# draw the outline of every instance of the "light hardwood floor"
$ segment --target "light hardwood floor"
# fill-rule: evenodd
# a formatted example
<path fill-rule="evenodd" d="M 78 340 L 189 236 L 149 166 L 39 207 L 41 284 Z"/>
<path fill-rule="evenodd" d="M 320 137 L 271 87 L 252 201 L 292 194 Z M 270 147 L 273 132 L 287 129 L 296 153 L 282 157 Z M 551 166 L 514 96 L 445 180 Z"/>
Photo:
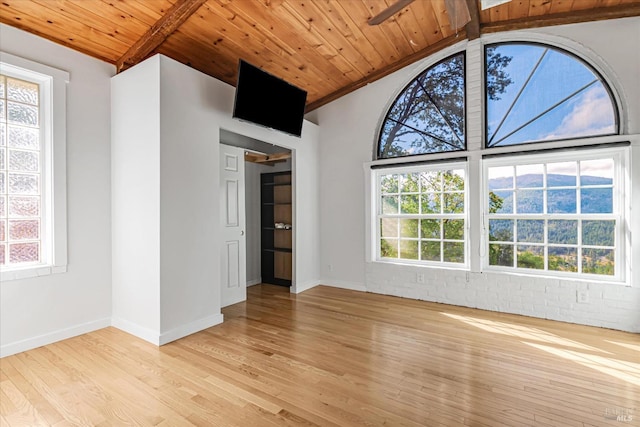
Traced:
<path fill-rule="evenodd" d="M 225 323 L 158 348 L 112 327 L 23 353 L 0 359 L 0 422 L 1 426 L 70 425 L 113 426 L 136 425 L 181 426 L 185 425 L 254 427 L 279 425 L 330 426 L 613 426 L 640 425 L 640 335 L 319 286 L 296 296 L 279 286 L 259 285 L 250 288 L 247 302 L 224 308 Z"/>

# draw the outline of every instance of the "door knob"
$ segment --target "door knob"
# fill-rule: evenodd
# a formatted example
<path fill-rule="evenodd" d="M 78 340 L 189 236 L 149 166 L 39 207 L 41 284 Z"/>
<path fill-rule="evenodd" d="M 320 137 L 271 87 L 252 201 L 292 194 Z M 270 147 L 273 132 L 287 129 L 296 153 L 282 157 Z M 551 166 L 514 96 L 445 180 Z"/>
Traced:
<path fill-rule="evenodd" d="M 243 236 L 245 232 L 244 231 L 244 230 L 240 232 L 240 235 Z"/>

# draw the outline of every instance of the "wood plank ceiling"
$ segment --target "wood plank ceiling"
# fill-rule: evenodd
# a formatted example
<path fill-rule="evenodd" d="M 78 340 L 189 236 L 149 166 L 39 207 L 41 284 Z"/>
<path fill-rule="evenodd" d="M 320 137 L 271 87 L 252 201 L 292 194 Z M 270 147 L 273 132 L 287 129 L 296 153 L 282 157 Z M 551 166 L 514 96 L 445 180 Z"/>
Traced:
<path fill-rule="evenodd" d="M 380 25 L 370 26 L 366 22 L 396 0 L 1 0 L 0 5 L 0 22 L 25 30 L 112 64 L 123 70 L 156 53 L 160 53 L 235 86 L 238 61 L 243 59 L 307 91 L 307 112 L 316 108 L 465 38 L 473 39 L 484 33 L 640 15 L 640 0 L 516 0 L 481 11 L 480 0 L 467 0 L 472 21 L 457 31 L 450 25 L 444 0 L 415 0 Z"/>

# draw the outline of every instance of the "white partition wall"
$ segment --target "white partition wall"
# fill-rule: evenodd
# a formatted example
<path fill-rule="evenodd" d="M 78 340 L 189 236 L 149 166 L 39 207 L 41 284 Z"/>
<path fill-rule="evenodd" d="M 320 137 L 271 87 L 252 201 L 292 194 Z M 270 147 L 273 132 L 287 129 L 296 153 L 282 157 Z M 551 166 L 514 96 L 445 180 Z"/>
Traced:
<path fill-rule="evenodd" d="M 293 293 L 317 285 L 319 276 L 317 259 L 319 251 L 317 154 L 318 128 L 305 121 L 302 139 L 232 119 L 234 88 L 226 84 L 161 55 L 157 55 L 112 79 L 113 325 L 160 345 L 219 323 L 223 320 L 220 311 L 220 226 L 218 193 L 220 128 L 287 148 L 294 152 L 294 182 L 296 241 L 294 245 L 295 260 Z"/>

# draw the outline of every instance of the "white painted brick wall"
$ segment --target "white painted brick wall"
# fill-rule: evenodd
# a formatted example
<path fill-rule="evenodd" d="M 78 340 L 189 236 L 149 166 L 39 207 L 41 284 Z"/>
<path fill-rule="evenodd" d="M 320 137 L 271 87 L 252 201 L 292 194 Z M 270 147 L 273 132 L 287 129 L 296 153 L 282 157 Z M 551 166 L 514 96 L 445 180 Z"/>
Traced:
<path fill-rule="evenodd" d="M 423 267 L 408 265 L 398 265 L 374 262 L 366 264 L 366 290 L 370 292 L 428 301 L 509 313 L 633 332 L 640 333 L 640 288 L 601 283 L 497 273 L 469 273 L 462 271 Z M 577 303 L 577 291 L 588 291 L 588 303 Z M 424 274 L 424 283 L 417 283 L 417 273 Z"/>

